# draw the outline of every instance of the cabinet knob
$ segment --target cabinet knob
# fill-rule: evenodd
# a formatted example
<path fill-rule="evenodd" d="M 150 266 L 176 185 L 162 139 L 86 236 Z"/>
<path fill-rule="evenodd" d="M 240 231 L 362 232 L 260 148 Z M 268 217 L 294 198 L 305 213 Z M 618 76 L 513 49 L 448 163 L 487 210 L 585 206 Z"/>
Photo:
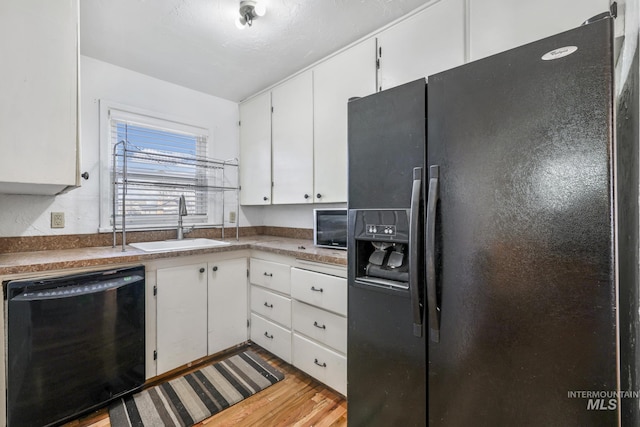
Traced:
<path fill-rule="evenodd" d="M 268 199 L 267 195 L 266 197 L 265 195 L 263 198 L 264 201 L 267 201 Z"/>
<path fill-rule="evenodd" d="M 205 268 L 200 268 L 199 271 L 200 273 L 204 273 L 205 272 Z"/>
<path fill-rule="evenodd" d="M 304 194 L 304 198 L 307 199 L 310 197 L 308 194 Z"/>
<path fill-rule="evenodd" d="M 320 199 L 322 197 L 321 193 L 317 193 L 316 196 L 316 198 Z"/>
<path fill-rule="evenodd" d="M 219 267 L 215 266 L 211 269 L 215 272 L 219 269 L 217 268 Z"/>

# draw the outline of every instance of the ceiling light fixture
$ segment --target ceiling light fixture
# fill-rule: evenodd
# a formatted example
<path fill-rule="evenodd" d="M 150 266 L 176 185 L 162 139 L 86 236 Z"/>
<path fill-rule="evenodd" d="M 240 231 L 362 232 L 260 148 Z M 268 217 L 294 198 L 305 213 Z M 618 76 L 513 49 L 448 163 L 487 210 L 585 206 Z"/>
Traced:
<path fill-rule="evenodd" d="M 256 1 L 246 0 L 240 1 L 239 16 L 234 24 L 240 29 L 244 29 L 246 25 L 252 26 L 253 20 L 265 15 L 266 11 L 266 6 L 264 2 L 260 0 Z"/>

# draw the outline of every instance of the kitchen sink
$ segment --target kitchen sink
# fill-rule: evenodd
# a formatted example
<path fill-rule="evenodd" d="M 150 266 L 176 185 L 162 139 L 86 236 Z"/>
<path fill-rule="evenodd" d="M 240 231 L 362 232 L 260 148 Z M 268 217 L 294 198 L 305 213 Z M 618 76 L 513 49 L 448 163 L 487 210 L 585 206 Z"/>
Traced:
<path fill-rule="evenodd" d="M 229 242 L 203 238 L 196 238 L 194 239 L 170 240 L 132 243 L 128 245 L 146 252 L 163 252 L 181 250 L 188 250 L 210 248 L 230 245 Z"/>

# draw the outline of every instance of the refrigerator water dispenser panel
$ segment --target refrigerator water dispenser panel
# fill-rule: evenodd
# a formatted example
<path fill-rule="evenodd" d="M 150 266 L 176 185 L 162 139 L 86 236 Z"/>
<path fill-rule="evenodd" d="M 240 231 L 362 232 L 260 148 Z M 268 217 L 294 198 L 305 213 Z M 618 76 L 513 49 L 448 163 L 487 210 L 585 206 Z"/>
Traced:
<path fill-rule="evenodd" d="M 405 210 L 357 210 L 355 214 L 354 240 L 355 244 L 356 270 L 356 281 L 362 285 L 404 290 L 408 289 L 409 273 L 408 243 L 409 229 L 409 213 Z"/>

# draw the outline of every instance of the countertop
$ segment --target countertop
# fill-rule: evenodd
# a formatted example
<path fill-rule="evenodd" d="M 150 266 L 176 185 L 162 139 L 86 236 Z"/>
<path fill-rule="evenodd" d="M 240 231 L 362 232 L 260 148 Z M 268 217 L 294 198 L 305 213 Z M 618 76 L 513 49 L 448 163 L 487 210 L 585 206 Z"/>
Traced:
<path fill-rule="evenodd" d="M 304 260 L 346 266 L 347 262 L 347 251 L 314 247 L 312 240 L 298 239 L 260 235 L 236 239 L 226 239 L 230 244 L 229 246 L 192 250 L 185 250 L 169 252 L 150 253 L 128 246 L 124 253 L 121 246 L 115 247 L 89 247 L 73 249 L 21 252 L 0 254 L 0 275 L 5 275 L 97 266 L 103 266 L 114 264 L 142 262 L 148 260 L 194 255 L 225 252 L 235 250 L 254 249 L 293 257 Z"/>

